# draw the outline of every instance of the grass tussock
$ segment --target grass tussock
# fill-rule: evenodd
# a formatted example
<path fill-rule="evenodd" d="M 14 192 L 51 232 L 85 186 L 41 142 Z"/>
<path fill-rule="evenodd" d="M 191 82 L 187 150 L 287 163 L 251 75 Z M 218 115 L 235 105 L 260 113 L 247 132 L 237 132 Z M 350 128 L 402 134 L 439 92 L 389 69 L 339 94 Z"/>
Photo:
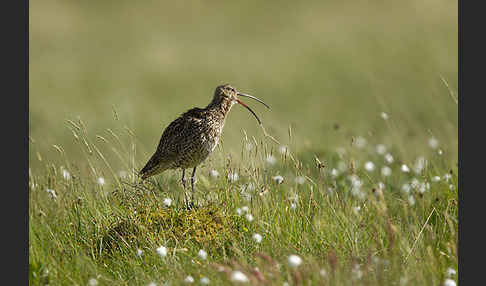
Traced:
<path fill-rule="evenodd" d="M 116 221 L 107 227 L 106 232 L 98 241 L 97 245 L 97 252 L 106 253 L 113 255 L 118 251 L 132 248 L 135 250 L 139 248 L 146 248 L 151 245 L 164 243 L 170 246 L 174 245 L 197 245 L 202 248 L 204 247 L 215 249 L 222 247 L 227 243 L 241 231 L 241 218 L 235 215 L 230 215 L 223 212 L 220 206 L 216 205 L 210 205 L 190 210 L 181 209 L 174 207 L 165 207 L 160 204 L 154 203 L 150 203 L 147 205 L 138 204 L 130 207 L 130 217 L 121 216 L 116 218 Z"/>

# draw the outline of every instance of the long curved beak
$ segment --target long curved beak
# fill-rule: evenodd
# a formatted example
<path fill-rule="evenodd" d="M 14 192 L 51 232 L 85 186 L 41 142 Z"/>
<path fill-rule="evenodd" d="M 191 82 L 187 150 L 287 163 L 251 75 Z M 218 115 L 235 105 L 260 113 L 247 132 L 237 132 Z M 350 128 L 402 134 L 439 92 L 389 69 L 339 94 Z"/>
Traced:
<path fill-rule="evenodd" d="M 269 109 L 271 108 L 261 100 L 253 96 L 247 94 L 241 93 L 238 92 L 237 95 L 240 96 L 251 98 L 259 102 L 264 105 Z"/>
<path fill-rule="evenodd" d="M 239 99 L 235 99 L 235 101 L 249 110 L 255 117 L 260 125 L 263 123 L 261 121 L 253 110 L 241 101 Z"/>

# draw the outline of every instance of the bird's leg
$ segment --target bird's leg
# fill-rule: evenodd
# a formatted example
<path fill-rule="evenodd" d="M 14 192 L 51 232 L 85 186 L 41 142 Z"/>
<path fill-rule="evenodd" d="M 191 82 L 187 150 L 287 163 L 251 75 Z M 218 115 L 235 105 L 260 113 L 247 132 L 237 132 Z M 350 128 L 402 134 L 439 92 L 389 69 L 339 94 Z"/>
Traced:
<path fill-rule="evenodd" d="M 198 167 L 194 167 L 191 178 L 191 203 L 194 207 L 194 186 L 195 180 L 196 168 Z"/>
<path fill-rule="evenodd" d="M 184 195 L 186 208 L 189 208 L 189 204 L 186 192 L 186 182 L 185 173 L 185 169 L 182 169 L 182 176 L 181 181 L 183 188 Z"/>
<path fill-rule="evenodd" d="M 186 169 L 182 169 L 182 175 L 181 182 L 183 186 L 183 187 L 185 191 L 186 185 L 185 170 Z"/>

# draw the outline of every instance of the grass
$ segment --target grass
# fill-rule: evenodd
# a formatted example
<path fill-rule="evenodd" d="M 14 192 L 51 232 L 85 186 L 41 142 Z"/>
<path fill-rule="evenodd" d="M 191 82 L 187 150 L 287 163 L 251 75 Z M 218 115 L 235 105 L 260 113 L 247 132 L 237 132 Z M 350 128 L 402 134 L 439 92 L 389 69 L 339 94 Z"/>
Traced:
<path fill-rule="evenodd" d="M 125 1 L 80 2 L 47 0 L 30 2 L 29 195 L 29 285 L 86 285 L 96 280 L 99 285 L 182 285 L 189 274 L 198 285 L 205 276 L 211 285 L 230 285 L 233 271 L 242 271 L 253 285 L 442 285 L 447 278 L 458 280 L 448 269 L 457 270 L 458 188 L 457 179 L 457 2 L 431 1 L 354 1 L 346 4 L 321 1 L 293 2 L 247 1 L 243 4 L 228 2 L 173 2 Z M 185 109 L 206 106 L 216 85 L 228 82 L 238 89 L 261 98 L 273 108 L 269 112 L 254 102 L 247 101 L 261 118 L 266 132 L 277 140 L 266 137 L 249 113 L 236 105 L 228 116 L 220 145 L 198 169 L 196 188 L 197 209 L 185 210 L 179 171 L 168 171 L 143 183 L 134 175 L 152 154 L 164 127 Z M 294 268 L 287 260 L 293 254 L 302 258 L 302 264 Z M 163 245 L 168 251 L 163 258 L 156 250 Z M 197 255 L 201 248 L 207 252 L 206 260 Z M 262 235 L 261 243 L 254 240 L 255 233 Z M 377 152 L 381 143 L 387 151 Z M 402 165 L 408 166 L 409 172 L 402 172 Z"/>
<path fill-rule="evenodd" d="M 241 154 L 244 160 L 236 162 L 228 158 L 213 159 L 210 163 L 220 175 L 211 175 L 206 164 L 199 173 L 196 197 L 199 206 L 193 210 L 185 210 L 181 187 L 175 174 L 166 174 L 141 184 L 132 172 L 103 176 L 96 165 L 112 169 L 97 146 L 83 130 L 81 121 L 70 125 L 80 127 L 74 133 L 83 145 L 93 176 L 88 176 L 71 161 L 69 167 L 51 165 L 43 175 L 30 177 L 30 251 L 30 284 L 86 284 L 89 278 L 95 278 L 100 284 L 147 285 L 152 281 L 157 283 L 168 282 L 172 285 L 182 284 L 186 276 L 190 275 L 196 279 L 207 276 L 213 285 L 230 283 L 232 270 L 242 270 L 253 284 L 277 285 L 287 282 L 294 285 L 325 284 L 335 285 L 368 284 L 376 285 L 407 284 L 437 285 L 444 280 L 448 268 L 457 269 L 457 168 L 448 170 L 436 150 L 409 166 L 410 172 L 401 171 L 404 160 L 392 151 L 393 162 L 387 164 L 383 154 L 377 154 L 375 144 L 354 144 L 338 152 L 312 152 L 295 154 L 290 147 L 281 150 L 269 147 L 276 144 L 246 139 Z M 294 269 L 286 261 L 291 253 L 303 258 L 303 264 Z M 168 248 L 168 255 L 162 258 L 155 249 L 161 246 Z M 363 167 L 367 160 L 375 162 L 373 171 Z M 198 258 L 200 248 L 209 253 L 206 260 Z M 388 166 L 392 172 L 387 176 L 380 173 L 383 166 Z M 264 237 L 259 244 L 253 238 L 255 232 Z M 238 181 L 229 180 L 230 174 L 238 173 Z M 284 180 L 279 182 L 275 177 L 278 173 Z M 142 257 L 137 255 L 138 248 L 143 251 Z M 49 193 L 47 189 L 55 190 L 55 196 Z M 113 151 L 120 152 L 113 143 Z M 96 177 L 104 176 L 103 183 Z M 163 202 L 170 197 L 172 203 Z M 420 168 L 419 161 L 426 162 Z"/>

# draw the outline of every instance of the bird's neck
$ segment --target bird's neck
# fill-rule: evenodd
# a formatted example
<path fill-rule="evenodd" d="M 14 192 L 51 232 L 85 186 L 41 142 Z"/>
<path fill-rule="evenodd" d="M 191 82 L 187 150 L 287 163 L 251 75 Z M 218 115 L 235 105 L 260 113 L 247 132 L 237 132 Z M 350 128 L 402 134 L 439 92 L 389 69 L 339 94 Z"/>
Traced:
<path fill-rule="evenodd" d="M 230 100 L 224 99 L 219 101 L 213 100 L 206 108 L 207 110 L 216 115 L 222 119 L 224 119 L 229 112 L 233 104 L 234 103 Z"/>

